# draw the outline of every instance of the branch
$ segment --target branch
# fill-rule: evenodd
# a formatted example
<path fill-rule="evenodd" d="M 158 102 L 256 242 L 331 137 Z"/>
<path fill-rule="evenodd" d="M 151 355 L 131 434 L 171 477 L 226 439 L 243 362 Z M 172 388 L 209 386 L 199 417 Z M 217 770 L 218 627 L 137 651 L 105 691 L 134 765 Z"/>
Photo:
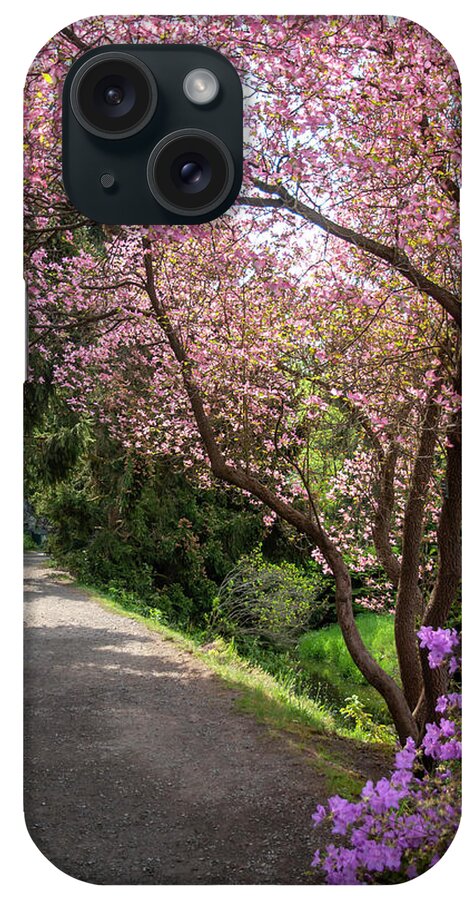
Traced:
<path fill-rule="evenodd" d="M 80 51 L 86 51 L 90 49 L 90 46 L 83 41 L 77 36 L 71 27 L 64 27 L 60 32 L 68 41 L 77 47 Z"/>
<path fill-rule="evenodd" d="M 240 196 L 235 200 L 235 204 L 263 208 L 281 208 L 285 209 L 287 208 L 283 200 L 276 198 L 269 198 L 250 196 Z"/>
<path fill-rule="evenodd" d="M 281 185 L 270 185 L 258 179 L 254 179 L 255 186 L 268 194 L 275 195 L 275 198 L 241 197 L 239 201 L 242 205 L 277 208 L 281 202 L 281 207 L 315 224 L 325 232 L 347 243 L 357 247 L 386 262 L 416 288 L 438 302 L 452 318 L 458 326 L 461 326 L 461 304 L 459 298 L 449 290 L 434 283 L 414 266 L 403 251 L 398 248 L 389 246 L 354 230 L 337 224 L 317 210 L 294 197 Z"/>

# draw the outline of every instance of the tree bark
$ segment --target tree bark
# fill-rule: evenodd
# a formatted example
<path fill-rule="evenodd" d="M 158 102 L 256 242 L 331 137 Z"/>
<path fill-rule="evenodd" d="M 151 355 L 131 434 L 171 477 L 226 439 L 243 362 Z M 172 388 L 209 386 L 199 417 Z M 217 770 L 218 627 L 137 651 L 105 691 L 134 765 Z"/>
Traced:
<path fill-rule="evenodd" d="M 461 580 L 461 527 L 462 505 L 461 422 L 461 412 L 459 408 L 453 416 L 447 435 L 448 446 L 446 452 L 446 476 L 443 500 L 437 534 L 438 554 L 438 574 L 422 624 L 434 628 L 444 627 L 460 588 Z M 447 684 L 447 672 L 445 666 L 430 670 L 426 654 L 422 655 L 422 664 L 425 698 L 425 721 L 431 721 L 434 716 L 434 710 L 438 697 L 445 692 Z M 457 392 L 461 392 L 461 376 L 459 371 L 454 385 Z"/>
<path fill-rule="evenodd" d="M 432 473 L 439 415 L 439 407 L 435 400 L 435 389 L 427 402 L 422 424 L 419 446 L 413 469 L 409 495 L 405 510 L 403 528 L 402 555 L 395 616 L 395 639 L 403 690 L 408 703 L 412 710 L 417 706 L 423 684 L 419 649 L 416 633 L 417 616 L 421 609 L 422 600 L 419 585 L 420 556 L 427 494 Z"/>
<path fill-rule="evenodd" d="M 401 567 L 400 562 L 394 553 L 390 541 L 390 531 L 391 521 L 394 505 L 394 487 L 395 471 L 398 454 L 396 447 L 392 447 L 386 455 L 381 454 L 381 466 L 379 488 L 374 524 L 372 531 L 377 557 L 392 585 L 396 590 L 398 587 Z"/>

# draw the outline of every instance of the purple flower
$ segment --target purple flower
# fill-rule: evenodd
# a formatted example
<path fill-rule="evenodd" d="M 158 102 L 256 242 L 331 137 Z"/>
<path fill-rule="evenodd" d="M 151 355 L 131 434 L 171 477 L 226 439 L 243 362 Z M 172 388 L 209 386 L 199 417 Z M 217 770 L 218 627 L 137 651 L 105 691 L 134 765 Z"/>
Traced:
<path fill-rule="evenodd" d="M 341 847 L 337 848 L 331 843 L 327 848 L 327 855 L 323 864 L 323 868 L 327 875 L 327 884 L 358 884 L 359 880 L 357 876 L 358 860 L 357 850 Z"/>
<path fill-rule="evenodd" d="M 412 769 L 416 753 L 415 743 L 412 738 L 408 738 L 404 748 L 395 755 L 395 765 L 397 769 Z"/>
<path fill-rule="evenodd" d="M 450 693 L 447 698 L 450 706 L 455 707 L 461 709 L 462 703 L 462 697 L 461 693 Z"/>
<path fill-rule="evenodd" d="M 440 713 L 444 713 L 446 711 L 448 703 L 448 697 L 444 696 L 440 696 L 437 701 L 435 708 L 436 712 Z"/>
<path fill-rule="evenodd" d="M 352 844 L 357 847 L 359 846 L 368 839 L 368 835 L 373 823 L 373 817 L 368 815 L 364 824 L 354 829 L 353 830 L 351 836 Z"/>
<path fill-rule="evenodd" d="M 445 718 L 441 718 L 439 725 L 441 733 L 444 737 L 452 737 L 455 733 L 455 723 L 450 720 Z"/>
<path fill-rule="evenodd" d="M 321 861 L 320 856 L 320 852 L 321 851 L 317 850 L 316 851 L 311 862 L 311 867 L 315 867 L 319 866 Z"/>
<path fill-rule="evenodd" d="M 402 851 L 399 847 L 391 845 L 385 844 L 383 845 L 384 851 L 384 863 L 386 868 L 392 871 L 397 871 L 400 867 L 402 855 Z"/>
<path fill-rule="evenodd" d="M 462 754 L 461 751 L 461 743 L 456 740 L 451 740 L 446 743 L 441 745 L 439 749 L 439 754 L 437 758 L 445 761 L 453 759 L 460 759 Z"/>
<path fill-rule="evenodd" d="M 448 760 L 461 758 L 461 745 L 460 741 L 454 738 L 456 727 L 455 723 L 451 720 L 442 717 L 439 725 L 432 723 L 426 724 L 426 733 L 423 739 L 422 744 L 426 754 L 437 760 Z"/>
<path fill-rule="evenodd" d="M 446 656 L 452 654 L 458 643 L 458 637 L 457 632 L 453 629 L 444 629 L 442 628 L 434 629 L 429 626 L 422 626 L 417 633 L 422 647 L 429 650 L 429 664 L 431 668 L 435 668 L 442 664 Z M 454 672 L 458 665 L 454 659 L 450 663 L 450 670 L 453 662 L 455 665 Z"/>
<path fill-rule="evenodd" d="M 433 723 L 428 723 L 426 726 L 426 732 L 421 745 L 423 746 L 427 755 L 435 756 L 439 745 L 440 731 L 439 727 Z"/>
<path fill-rule="evenodd" d="M 333 833 L 341 834 L 345 834 L 349 825 L 354 823 L 360 815 L 362 810 L 362 804 L 354 804 L 336 795 L 328 799 L 329 806 L 333 819 Z"/>
<path fill-rule="evenodd" d="M 315 812 L 313 813 L 311 817 L 313 821 L 313 826 L 315 827 L 320 824 L 327 814 L 325 807 L 321 805 L 318 805 Z"/>
<path fill-rule="evenodd" d="M 384 867 L 383 856 L 383 849 L 381 844 L 374 840 L 366 840 L 361 846 L 362 859 L 365 860 L 365 865 L 368 870 L 372 871 L 382 871 Z"/>
<path fill-rule="evenodd" d="M 413 772 L 407 769 L 402 769 L 394 772 L 391 779 L 392 786 L 400 790 L 400 798 L 404 797 L 408 792 L 408 788 L 413 780 Z"/>
<path fill-rule="evenodd" d="M 373 811 L 380 814 L 392 807 L 398 807 L 400 798 L 400 793 L 391 784 L 387 778 L 381 778 L 374 787 L 372 781 L 368 781 L 362 792 L 363 797 L 368 800 Z"/>
<path fill-rule="evenodd" d="M 450 674 L 454 674 L 457 670 L 459 668 L 459 664 L 458 660 L 454 657 L 452 657 L 449 661 L 449 672 Z"/>

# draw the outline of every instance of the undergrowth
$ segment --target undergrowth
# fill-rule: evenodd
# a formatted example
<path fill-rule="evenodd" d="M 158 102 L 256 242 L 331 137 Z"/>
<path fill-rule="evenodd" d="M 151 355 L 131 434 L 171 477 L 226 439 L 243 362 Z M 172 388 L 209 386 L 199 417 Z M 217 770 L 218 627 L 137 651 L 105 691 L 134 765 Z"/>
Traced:
<path fill-rule="evenodd" d="M 198 657 L 232 688 L 239 691 L 235 701 L 237 708 L 252 714 L 259 720 L 265 722 L 272 728 L 289 732 L 303 736 L 307 733 L 330 735 L 334 734 L 363 741 L 375 741 L 375 735 L 365 727 L 365 722 L 346 720 L 338 711 L 310 698 L 306 693 L 306 677 L 293 665 L 291 655 L 260 648 L 258 642 L 248 641 L 246 646 L 237 647 L 234 640 L 226 640 L 221 637 L 210 638 L 209 633 L 200 628 L 179 629 L 167 623 L 162 611 L 140 603 L 134 596 L 122 591 L 102 592 L 90 585 L 82 585 L 105 605 L 144 624 Z"/>

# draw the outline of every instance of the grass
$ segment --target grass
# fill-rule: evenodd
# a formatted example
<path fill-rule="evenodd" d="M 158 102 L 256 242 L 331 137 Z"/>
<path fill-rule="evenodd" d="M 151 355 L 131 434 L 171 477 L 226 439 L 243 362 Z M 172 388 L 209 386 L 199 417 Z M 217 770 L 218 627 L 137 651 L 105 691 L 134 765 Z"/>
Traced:
<path fill-rule="evenodd" d="M 333 624 L 316 631 L 309 632 L 300 639 L 297 649 L 297 655 L 304 672 L 315 682 L 317 695 L 325 698 L 326 705 L 336 710 L 345 705 L 346 698 L 355 695 L 376 721 L 385 724 L 390 724 L 391 720 L 385 703 L 376 690 L 369 685 L 354 663 L 345 645 L 341 631 L 337 624 Z M 399 681 L 398 663 L 394 638 L 394 617 L 390 615 L 363 612 L 356 615 L 356 622 L 364 642 L 372 655 L 387 673 Z"/>
<path fill-rule="evenodd" d="M 347 762 L 339 757 L 334 747 L 332 751 L 320 747 L 319 752 L 314 764 L 316 769 L 326 779 L 326 790 L 329 796 L 338 795 L 342 796 L 349 800 L 358 800 L 365 781 L 361 774 L 350 768 Z"/>
<path fill-rule="evenodd" d="M 366 684 L 365 679 L 354 663 L 345 645 L 339 625 L 335 623 L 319 630 L 306 633 L 300 640 L 298 646 L 298 655 L 302 662 L 323 665 L 342 680 L 348 680 L 355 684 Z M 394 677 L 398 675 L 398 665 L 394 637 L 394 617 L 390 615 L 363 612 L 356 615 L 355 621 L 366 647 L 386 672 Z"/>

